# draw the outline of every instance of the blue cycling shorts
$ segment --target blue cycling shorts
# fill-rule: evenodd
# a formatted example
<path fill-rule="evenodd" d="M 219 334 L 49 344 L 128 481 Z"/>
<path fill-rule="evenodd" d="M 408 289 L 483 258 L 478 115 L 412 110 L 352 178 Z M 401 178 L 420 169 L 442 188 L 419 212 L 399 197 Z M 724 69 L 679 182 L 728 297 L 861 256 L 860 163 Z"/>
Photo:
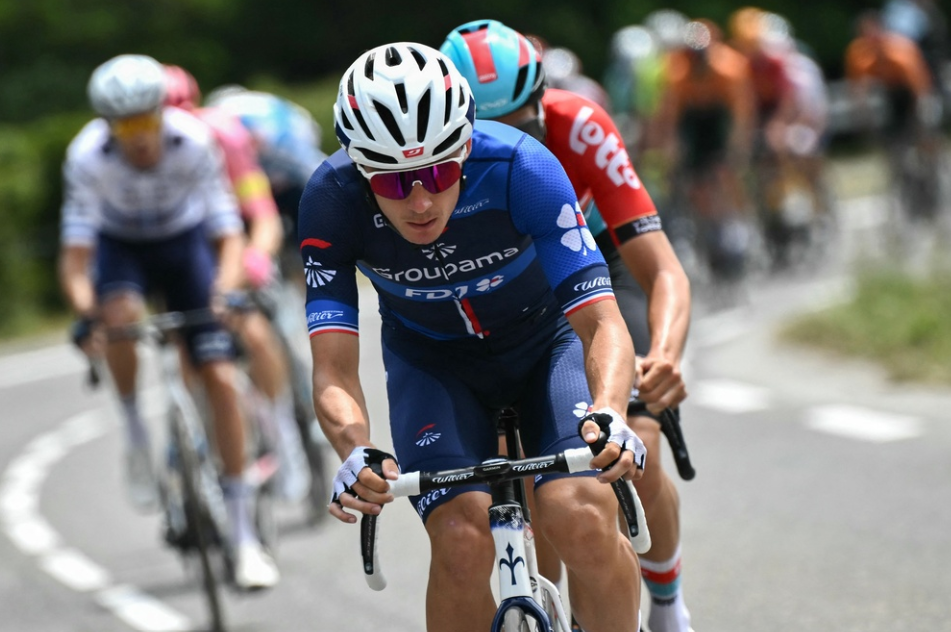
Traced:
<path fill-rule="evenodd" d="M 547 455 L 586 445 L 578 433 L 578 422 L 592 402 L 585 375 L 581 342 L 561 313 L 544 317 L 522 344 L 495 346 L 489 340 L 435 341 L 398 326 L 383 325 L 383 356 L 386 369 L 391 431 L 396 454 L 402 471 L 432 471 L 476 465 L 498 454 L 497 410 L 511 406 L 519 412 L 522 444 L 527 456 Z M 456 488 L 435 490 L 409 499 L 424 522 L 436 507 L 469 490 L 489 492 L 487 484 Z M 569 474 L 536 476 L 536 486 Z"/>
<path fill-rule="evenodd" d="M 100 302 L 109 295 L 121 292 L 132 292 L 143 297 L 159 296 L 164 299 L 164 309 L 168 311 L 187 311 L 209 307 L 215 271 L 215 257 L 203 227 L 199 226 L 172 238 L 152 242 L 126 241 L 100 234 L 97 250 L 96 292 Z M 233 336 L 217 322 L 187 327 L 183 333 L 190 358 L 198 366 L 212 361 L 233 359 L 236 355 Z"/>

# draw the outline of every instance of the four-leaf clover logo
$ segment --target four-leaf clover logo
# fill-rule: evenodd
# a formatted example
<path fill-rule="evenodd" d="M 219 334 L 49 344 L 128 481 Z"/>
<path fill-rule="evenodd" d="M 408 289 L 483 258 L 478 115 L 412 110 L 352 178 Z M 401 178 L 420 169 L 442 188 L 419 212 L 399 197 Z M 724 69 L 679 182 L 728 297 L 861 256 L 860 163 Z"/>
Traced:
<path fill-rule="evenodd" d="M 568 229 L 561 238 L 561 243 L 565 246 L 576 252 L 580 251 L 585 255 L 596 248 L 596 243 L 585 223 L 579 206 L 576 201 L 574 206 L 567 204 L 563 205 L 557 219 L 557 224 L 560 228 Z"/>

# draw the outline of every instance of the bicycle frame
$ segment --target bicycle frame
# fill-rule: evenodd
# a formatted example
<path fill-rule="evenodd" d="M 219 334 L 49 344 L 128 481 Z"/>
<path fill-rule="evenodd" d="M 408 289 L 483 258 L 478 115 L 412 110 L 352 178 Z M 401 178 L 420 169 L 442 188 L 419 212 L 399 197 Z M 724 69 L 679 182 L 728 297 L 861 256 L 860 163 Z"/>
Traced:
<path fill-rule="evenodd" d="M 573 473 L 591 470 L 592 452 L 600 452 L 608 438 L 603 431 L 600 440 L 589 448 L 569 449 L 555 455 L 512 460 L 504 458 L 493 459 L 472 467 L 436 472 L 405 472 L 393 481 L 389 481 L 390 491 L 395 497 L 414 496 L 436 489 L 486 483 L 492 488 L 493 503 L 489 511 L 490 527 L 495 545 L 501 602 L 493 623 L 492 632 L 501 631 L 510 613 L 516 616 L 527 615 L 543 626 L 538 629 L 547 632 L 567 631 L 570 625 L 556 587 L 538 573 L 534 555 L 533 535 L 523 513 L 523 503 L 518 500 L 515 481 L 525 477 L 549 473 Z M 628 524 L 628 534 L 635 552 L 643 553 L 650 549 L 650 537 L 639 498 L 630 482 L 619 480 L 612 485 Z M 377 525 L 379 516 L 364 514 L 361 523 L 361 538 L 365 578 L 370 588 L 378 591 L 386 588 L 386 580 L 380 568 Z M 547 600 L 560 627 L 552 629 L 552 620 L 541 604 Z"/>

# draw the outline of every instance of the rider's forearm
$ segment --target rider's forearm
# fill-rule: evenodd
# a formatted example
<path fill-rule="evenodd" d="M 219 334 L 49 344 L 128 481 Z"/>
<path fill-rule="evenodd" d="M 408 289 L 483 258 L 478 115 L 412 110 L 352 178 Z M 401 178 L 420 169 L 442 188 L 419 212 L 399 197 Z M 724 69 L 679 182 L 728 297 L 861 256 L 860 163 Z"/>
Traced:
<path fill-rule="evenodd" d="M 371 446 L 369 420 L 364 394 L 359 376 L 359 337 L 341 333 L 323 333 L 311 337 L 311 347 L 313 362 L 313 397 L 316 416 L 326 437 L 343 461 L 356 446 Z"/>
<path fill-rule="evenodd" d="M 342 460 L 346 459 L 353 449 L 360 446 L 371 446 L 369 421 L 362 391 L 358 384 L 354 386 L 315 376 L 314 387 L 314 403 L 316 415 L 324 434 Z"/>
<path fill-rule="evenodd" d="M 243 278 L 242 265 L 242 256 L 244 245 L 244 236 L 239 233 L 229 233 L 219 237 L 217 242 L 218 258 L 218 266 L 217 277 L 215 281 L 215 291 L 224 293 L 236 290 L 241 287 Z"/>
<path fill-rule="evenodd" d="M 689 284 L 686 276 L 675 272 L 664 270 L 659 273 L 655 279 L 652 290 L 648 298 L 648 322 L 651 339 L 651 348 L 647 355 L 664 357 L 679 365 L 686 342 L 689 327 L 691 302 Z"/>
<path fill-rule="evenodd" d="M 608 406 L 617 411 L 625 411 L 634 380 L 636 362 L 633 345 L 628 330 L 614 300 L 604 300 L 585 307 L 569 316 L 569 320 L 582 342 L 584 353 L 585 370 L 594 411 Z"/>
<path fill-rule="evenodd" d="M 263 215 L 259 216 L 252 220 L 249 233 L 249 246 L 254 248 L 270 256 L 275 256 L 278 252 L 283 240 L 283 228 L 281 222 L 281 218 L 279 214 L 275 213 L 273 214 Z"/>
<path fill-rule="evenodd" d="M 90 257 L 90 251 L 73 247 L 66 247 L 61 253 L 58 265 L 58 276 L 63 295 L 73 312 L 79 315 L 90 315 L 96 309 L 96 299 L 94 286 L 87 270 Z"/>
<path fill-rule="evenodd" d="M 667 358 L 676 363 L 680 362 L 689 328 L 691 301 L 689 279 L 664 232 L 655 232 L 641 235 L 620 245 L 619 252 L 626 266 L 645 293 L 648 303 L 648 324 L 651 340 L 651 349 L 638 349 L 637 353 Z"/>

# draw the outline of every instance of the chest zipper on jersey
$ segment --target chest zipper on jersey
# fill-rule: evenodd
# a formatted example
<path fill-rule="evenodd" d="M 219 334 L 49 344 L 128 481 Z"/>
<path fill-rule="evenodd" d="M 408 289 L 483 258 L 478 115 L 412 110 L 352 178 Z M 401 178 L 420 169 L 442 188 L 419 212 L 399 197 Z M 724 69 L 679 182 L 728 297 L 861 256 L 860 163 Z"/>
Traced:
<path fill-rule="evenodd" d="M 466 325 L 467 331 L 471 334 L 483 339 L 490 334 L 488 331 L 483 331 L 480 323 L 469 300 L 456 295 L 453 299 L 459 313 Z M 442 254 L 434 242 L 433 247 L 434 258 L 443 276 L 450 283 L 449 277 Z M 453 290 L 454 294 L 459 290 Z"/>

